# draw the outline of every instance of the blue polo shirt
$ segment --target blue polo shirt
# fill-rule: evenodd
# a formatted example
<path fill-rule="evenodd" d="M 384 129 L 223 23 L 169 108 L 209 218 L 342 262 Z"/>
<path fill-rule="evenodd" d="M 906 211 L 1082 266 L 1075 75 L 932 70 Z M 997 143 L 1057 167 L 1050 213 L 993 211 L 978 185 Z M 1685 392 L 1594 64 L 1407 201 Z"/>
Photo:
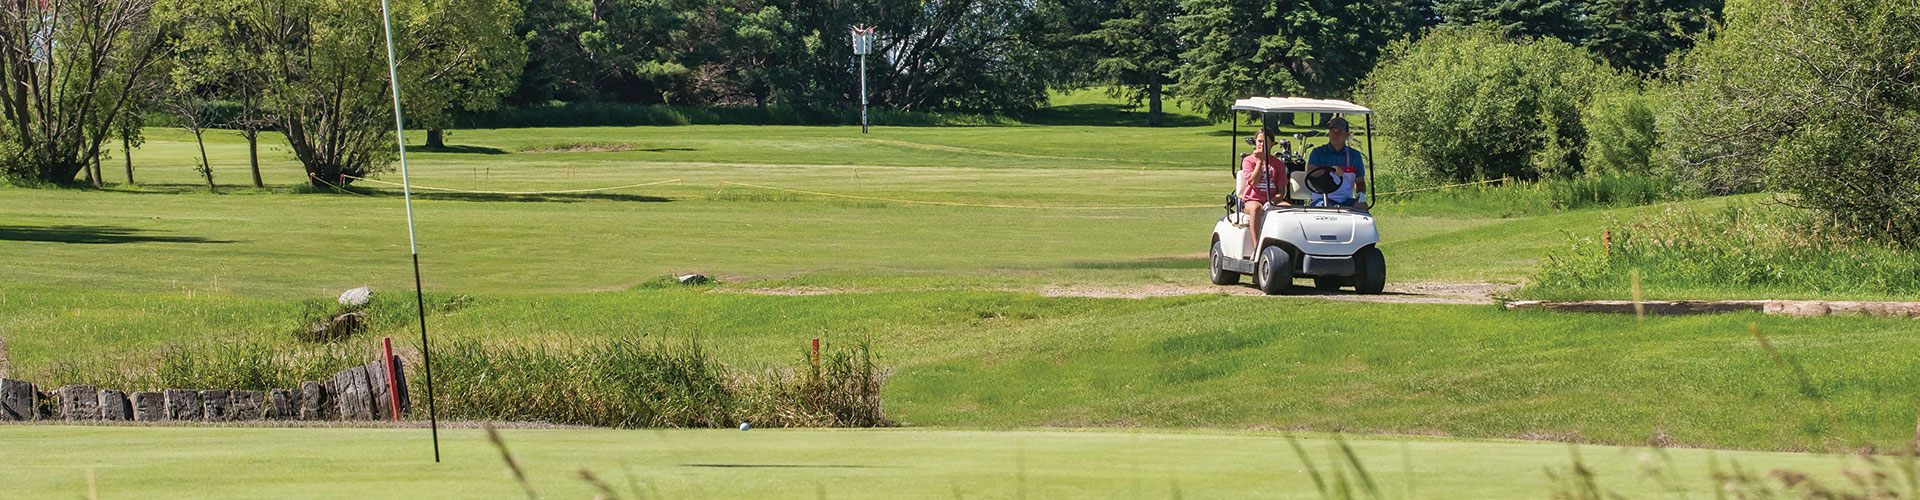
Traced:
<path fill-rule="evenodd" d="M 1366 162 L 1364 156 L 1350 145 L 1346 145 L 1341 151 L 1335 151 L 1331 146 L 1321 146 L 1312 149 L 1308 156 L 1307 163 L 1309 169 L 1322 165 L 1335 167 L 1340 186 L 1336 191 L 1327 195 L 1313 194 L 1309 203 L 1316 205 L 1322 205 L 1325 198 L 1330 197 L 1334 203 L 1343 204 L 1351 202 L 1354 198 L 1354 188 L 1356 183 L 1365 176 Z"/>

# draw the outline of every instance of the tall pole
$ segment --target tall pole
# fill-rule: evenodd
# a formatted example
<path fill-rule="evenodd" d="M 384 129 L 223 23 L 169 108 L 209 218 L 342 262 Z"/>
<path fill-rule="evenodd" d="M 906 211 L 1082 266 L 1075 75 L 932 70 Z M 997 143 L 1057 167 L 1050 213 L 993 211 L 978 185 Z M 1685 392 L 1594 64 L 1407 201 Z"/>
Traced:
<path fill-rule="evenodd" d="M 396 65 L 392 40 L 390 10 L 387 0 L 382 0 L 381 4 L 395 120 L 396 134 L 408 232 L 416 289 L 416 301 L 420 327 L 421 348 L 425 373 L 434 459 L 437 464 L 441 460 L 437 437 L 437 416 L 435 406 L 430 354 L 424 312 L 424 301 L 421 282 L 415 223 L 412 207 L 404 138 L 404 132 Z"/>
<path fill-rule="evenodd" d="M 861 98 L 861 118 L 863 135 L 869 132 L 868 121 L 868 106 L 866 64 L 866 55 L 860 55 L 860 76 Z"/>

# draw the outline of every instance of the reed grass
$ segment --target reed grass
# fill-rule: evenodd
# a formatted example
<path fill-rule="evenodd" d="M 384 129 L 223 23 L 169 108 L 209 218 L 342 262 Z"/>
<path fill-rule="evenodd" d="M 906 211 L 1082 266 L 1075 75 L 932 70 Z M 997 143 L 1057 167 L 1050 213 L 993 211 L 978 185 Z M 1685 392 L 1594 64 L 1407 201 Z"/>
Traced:
<path fill-rule="evenodd" d="M 1569 243 L 1551 251 L 1526 288 L 1516 292 L 1516 297 L 1550 299 L 1622 298 L 1636 273 L 1651 299 L 1745 298 L 1904 299 L 1920 297 L 1920 257 L 1906 244 L 1855 238 L 1815 211 L 1764 201 L 1707 208 L 1676 206 L 1628 220 L 1607 218 L 1611 241 L 1591 235 L 1569 238 Z"/>

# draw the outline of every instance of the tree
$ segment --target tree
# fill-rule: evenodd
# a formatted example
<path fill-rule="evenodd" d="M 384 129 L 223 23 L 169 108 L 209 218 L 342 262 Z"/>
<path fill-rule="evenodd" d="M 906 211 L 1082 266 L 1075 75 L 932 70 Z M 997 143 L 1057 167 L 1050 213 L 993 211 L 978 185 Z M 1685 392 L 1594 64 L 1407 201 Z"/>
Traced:
<path fill-rule="evenodd" d="M 269 69 L 262 100 L 287 138 L 294 156 L 303 164 L 313 187 L 323 187 L 387 170 L 393 156 L 391 95 L 380 11 L 353 0 L 244 0 L 237 12 L 262 44 Z M 516 77 L 502 68 L 517 70 L 524 62 L 513 57 L 518 41 L 510 35 L 518 10 L 505 0 L 403 0 L 392 2 L 394 50 L 406 112 L 417 123 L 440 124 L 450 107 L 478 106 L 507 92 L 503 87 Z"/>
<path fill-rule="evenodd" d="M 1920 244 L 1920 71 L 1915 55 L 1920 53 L 1920 6 L 1901 0 L 1822 0 L 1781 4 L 1765 1 L 1729 1 L 1726 26 L 1678 61 L 1671 71 L 1681 82 L 1660 122 L 1672 165 L 1697 187 L 1716 194 L 1768 188 L 1795 195 L 1788 203 L 1818 209 L 1855 234 L 1909 247 Z"/>
<path fill-rule="evenodd" d="M 1665 67 L 1669 56 L 1690 49 L 1693 38 L 1718 21 L 1724 4 L 1724 0 L 1591 0 L 1586 8 L 1587 16 L 1585 23 L 1591 27 L 1591 36 L 1586 43 L 1590 50 L 1616 67 L 1647 73 L 1652 73 Z"/>
<path fill-rule="evenodd" d="M 1495 26 L 1503 36 L 1513 39 L 1536 37 L 1554 38 L 1572 44 L 1581 45 L 1590 31 L 1584 19 L 1586 13 L 1582 0 L 1438 0 L 1435 6 L 1445 25 L 1459 27 L 1487 24 Z"/>
<path fill-rule="evenodd" d="M 198 148 L 199 156 L 195 169 L 202 175 L 209 189 L 214 190 L 216 186 L 208 155 L 205 147 L 204 134 L 216 122 L 212 108 L 212 98 L 206 94 L 207 88 L 189 86 L 185 88 L 177 88 L 176 93 L 167 100 L 165 106 L 173 116 L 176 124 L 194 137 Z"/>
<path fill-rule="evenodd" d="M 875 93 L 887 106 L 910 110 L 958 110 L 976 112 L 1003 112 L 1029 110 L 1044 104 L 1054 75 L 1046 66 L 1046 60 L 1033 36 L 1038 21 L 1022 0 L 932 0 L 926 1 L 890 0 L 876 3 L 874 10 L 863 13 L 872 19 L 879 33 L 871 60 Z M 847 40 L 844 30 L 837 40 Z"/>
<path fill-rule="evenodd" d="M 1115 2 L 1115 15 L 1101 22 L 1097 29 L 1073 38 L 1089 43 L 1098 56 L 1091 68 L 1092 76 L 1111 84 L 1114 92 L 1136 107 L 1144 100 L 1148 106 L 1148 126 L 1160 126 L 1162 122 L 1162 97 L 1164 85 L 1171 80 L 1182 50 L 1174 22 L 1181 12 L 1178 0 L 1119 0 Z"/>
<path fill-rule="evenodd" d="M 1433 21 L 1432 3 L 1422 0 L 1378 1 L 1346 0 L 1291 0 L 1276 3 L 1246 0 L 1185 0 L 1186 15 L 1177 19 L 1177 26 L 1189 49 L 1182 56 L 1187 63 L 1175 71 L 1178 82 L 1173 92 L 1184 101 L 1216 120 L 1227 117 L 1232 100 L 1253 95 L 1304 95 L 1322 97 L 1344 97 L 1372 69 L 1388 44 L 1417 34 Z"/>
<path fill-rule="evenodd" d="M 522 18 L 515 33 L 523 40 L 528 57 L 514 92 L 505 98 L 506 104 L 519 106 L 543 104 L 551 100 L 589 101 L 601 99 L 605 91 L 600 88 L 601 71 L 594 65 L 581 41 L 581 35 L 595 24 L 594 2 L 586 0 L 521 0 Z"/>
<path fill-rule="evenodd" d="M 1462 182 L 1512 176 L 1524 178 L 1580 174 L 1587 135 L 1580 116 L 1596 94 L 1629 86 L 1631 80 L 1603 64 L 1581 48 L 1552 38 L 1508 40 L 1493 26 L 1438 29 L 1416 43 L 1400 43 L 1365 82 L 1360 97 L 1379 113 L 1380 134 L 1394 137 L 1406 165 L 1439 180 Z"/>
<path fill-rule="evenodd" d="M 259 133 L 273 122 L 264 114 L 262 95 L 271 77 L 268 50 L 258 30 L 264 26 L 232 14 L 245 7 L 245 3 L 238 0 L 196 0 L 183 4 L 181 17 L 182 35 L 175 51 L 173 79 L 176 93 L 199 96 L 205 99 L 228 98 L 239 103 L 238 113 L 218 120 L 211 115 L 194 120 L 214 120 L 195 124 L 192 129 L 213 127 L 237 129 L 247 141 L 252 186 L 264 187 L 259 165 L 258 142 Z M 176 102 L 173 107 L 179 112 L 181 104 Z"/>
<path fill-rule="evenodd" d="M 111 136 L 114 122 L 127 111 L 137 89 L 162 74 L 157 70 L 170 42 L 163 27 L 169 16 L 164 9 L 156 11 L 154 0 L 95 0 L 50 2 L 17 1 L 0 4 L 0 106 L 0 122 L 4 122 L 7 155 L 0 159 L 0 167 L 7 175 L 51 182 L 69 182 L 98 159 L 103 142 Z"/>
<path fill-rule="evenodd" d="M 430 12 L 422 24 L 410 26 L 412 35 L 427 37 L 414 40 L 402 60 L 421 70 L 410 80 L 403 80 L 402 99 L 406 115 L 414 127 L 427 129 L 427 147 L 444 148 L 444 128 L 450 125 L 454 111 L 482 111 L 494 109 L 513 89 L 527 61 L 526 46 L 512 35 L 523 14 L 516 0 L 429 0 Z"/>

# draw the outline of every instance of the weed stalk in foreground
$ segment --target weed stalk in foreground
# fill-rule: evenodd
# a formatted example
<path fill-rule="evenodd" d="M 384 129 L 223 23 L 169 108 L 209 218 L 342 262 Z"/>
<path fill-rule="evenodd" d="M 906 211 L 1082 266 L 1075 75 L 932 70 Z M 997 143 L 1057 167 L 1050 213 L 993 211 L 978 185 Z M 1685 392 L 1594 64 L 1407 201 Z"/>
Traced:
<path fill-rule="evenodd" d="M 512 455 L 501 437 L 491 423 L 483 423 L 484 428 L 489 440 L 501 454 L 512 476 L 521 487 L 529 500 L 538 500 L 538 496 L 527 477 L 522 467 Z"/>

